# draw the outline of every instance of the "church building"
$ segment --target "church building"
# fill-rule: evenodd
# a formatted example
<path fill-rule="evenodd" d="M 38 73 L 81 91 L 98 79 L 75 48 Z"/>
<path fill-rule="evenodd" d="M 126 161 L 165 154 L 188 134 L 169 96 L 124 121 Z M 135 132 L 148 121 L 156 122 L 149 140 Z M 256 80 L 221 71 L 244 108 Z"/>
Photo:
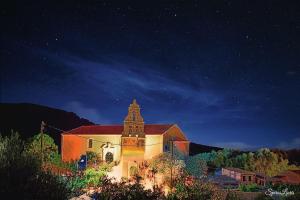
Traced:
<path fill-rule="evenodd" d="M 128 109 L 128 113 L 124 120 L 123 125 L 96 125 L 82 126 L 61 134 L 61 143 L 62 161 L 68 161 L 77 160 L 88 151 L 96 152 L 104 161 L 109 162 L 115 161 L 121 165 L 121 176 L 125 177 L 129 177 L 129 170 L 131 166 L 137 167 L 143 163 L 143 161 L 150 159 L 159 154 L 170 151 L 176 152 L 182 155 L 188 155 L 189 151 L 189 142 L 182 130 L 175 124 L 145 124 L 140 112 L 140 107 L 134 99 Z"/>

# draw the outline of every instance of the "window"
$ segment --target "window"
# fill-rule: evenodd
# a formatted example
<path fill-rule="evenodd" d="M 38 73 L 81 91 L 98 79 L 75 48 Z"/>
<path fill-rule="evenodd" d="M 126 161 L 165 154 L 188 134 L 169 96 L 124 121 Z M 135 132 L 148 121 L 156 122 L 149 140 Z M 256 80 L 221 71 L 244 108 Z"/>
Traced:
<path fill-rule="evenodd" d="M 243 177 L 243 181 L 246 181 L 246 177 L 244 175 Z"/>
<path fill-rule="evenodd" d="M 88 148 L 92 148 L 93 144 L 93 140 L 91 139 L 89 139 L 88 142 Z"/>
<path fill-rule="evenodd" d="M 113 162 L 113 154 L 111 152 L 107 152 L 105 156 L 105 160 L 108 164 L 109 163 Z"/>
<path fill-rule="evenodd" d="M 166 143 L 164 147 L 165 151 L 169 151 L 169 147 Z"/>
<path fill-rule="evenodd" d="M 253 177 L 249 176 L 249 181 L 253 181 L 252 180 L 251 178 Z"/>

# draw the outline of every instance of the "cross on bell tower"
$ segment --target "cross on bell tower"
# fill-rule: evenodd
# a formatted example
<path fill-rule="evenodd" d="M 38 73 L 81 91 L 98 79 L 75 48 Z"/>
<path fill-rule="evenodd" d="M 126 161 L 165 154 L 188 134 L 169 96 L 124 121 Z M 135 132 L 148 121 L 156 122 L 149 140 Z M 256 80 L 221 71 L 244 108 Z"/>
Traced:
<path fill-rule="evenodd" d="M 145 137 L 144 128 L 144 121 L 140 113 L 140 107 L 137 103 L 135 99 L 134 99 L 132 103 L 130 105 L 128 109 L 128 113 L 124 121 L 124 129 L 122 135 L 124 137 L 136 137 L 143 138 Z"/>

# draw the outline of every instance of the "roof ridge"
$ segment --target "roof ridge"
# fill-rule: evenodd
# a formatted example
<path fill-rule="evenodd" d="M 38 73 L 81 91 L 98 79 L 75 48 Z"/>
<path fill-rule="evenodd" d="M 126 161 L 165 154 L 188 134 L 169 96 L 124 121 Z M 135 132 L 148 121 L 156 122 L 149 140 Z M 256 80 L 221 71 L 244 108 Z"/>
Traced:
<path fill-rule="evenodd" d="M 112 124 L 108 125 L 104 124 L 105 125 L 84 125 L 64 132 L 63 134 L 110 134 L 122 134 L 124 128 L 122 124 Z M 146 135 L 157 134 L 163 134 L 172 127 L 177 124 L 145 124 L 145 133 Z"/>
<path fill-rule="evenodd" d="M 93 125 L 84 125 L 74 128 L 74 129 L 82 127 L 88 127 L 103 126 L 123 126 L 123 124 L 95 124 Z M 170 126 L 177 125 L 175 123 L 171 123 L 169 124 L 143 124 L 146 125 L 166 125 Z M 72 128 L 71 130 L 73 130 Z"/>

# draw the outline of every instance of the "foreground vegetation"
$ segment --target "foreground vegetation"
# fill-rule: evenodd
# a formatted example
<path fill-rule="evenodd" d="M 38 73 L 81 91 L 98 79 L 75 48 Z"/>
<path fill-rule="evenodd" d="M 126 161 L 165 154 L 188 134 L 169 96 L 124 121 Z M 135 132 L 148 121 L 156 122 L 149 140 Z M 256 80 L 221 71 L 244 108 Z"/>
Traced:
<path fill-rule="evenodd" d="M 42 170 L 41 164 L 40 154 L 36 155 L 32 154 L 25 142 L 21 140 L 17 133 L 13 133 L 8 137 L 4 137 L 0 136 L 0 189 L 1 197 L 7 197 L 10 199 L 67 199 L 71 196 L 70 191 L 66 186 L 66 183 L 59 177 L 54 175 L 47 171 Z"/>
<path fill-rule="evenodd" d="M 168 154 L 162 154 L 157 156 L 153 159 L 148 161 L 147 168 L 143 171 L 132 170 L 133 179 L 123 179 L 119 182 L 107 177 L 107 173 L 111 170 L 115 163 L 102 163 L 95 153 L 88 152 L 89 167 L 83 171 L 77 171 L 75 163 L 64 163 L 62 162 L 56 146 L 52 138 L 45 134 L 43 140 L 43 154 L 41 154 L 41 139 L 39 134 L 27 141 L 22 141 L 17 133 L 13 133 L 7 137 L 0 136 L 0 195 L 10 197 L 10 199 L 69 199 L 87 192 L 90 187 L 95 191 L 91 195 L 94 199 L 105 200 L 115 199 L 119 200 L 134 199 L 172 200 L 193 199 L 203 199 L 207 200 L 212 199 L 221 199 L 222 195 L 217 187 L 203 179 L 207 175 L 207 171 L 210 166 L 220 167 L 225 166 L 234 166 L 238 165 L 242 168 L 249 170 L 253 170 L 262 169 L 270 174 L 274 174 L 288 168 L 295 167 L 288 165 L 288 162 L 282 159 L 274 157 L 274 155 L 265 149 L 253 154 L 242 154 L 234 156 L 232 151 L 226 150 L 208 153 L 190 157 L 183 162 L 182 160 L 174 159 Z M 158 174 L 163 174 L 163 187 L 158 187 L 154 179 L 154 186 L 151 190 L 145 188 L 142 182 L 147 173 Z M 288 187 L 289 190 L 296 192 L 296 195 L 284 198 L 291 199 L 298 197 L 300 191 L 299 186 L 289 186 L 279 185 L 277 186 L 272 186 L 274 190 L 280 191 Z M 258 186 L 254 185 L 243 186 L 242 184 L 239 189 L 242 191 L 251 192 L 258 191 Z M 227 200 L 240 199 L 235 192 L 229 191 L 226 198 Z M 67 176 L 62 176 L 53 169 L 65 169 L 64 172 L 69 172 L 73 175 Z M 262 195 L 258 199 L 268 199 L 268 196 Z M 170 173 L 172 168 L 173 177 L 171 180 Z M 251 162 L 255 163 L 253 168 L 250 164 Z M 279 164 L 276 169 L 273 165 Z"/>
<path fill-rule="evenodd" d="M 266 148 L 262 148 L 255 152 L 240 152 L 227 149 L 217 151 L 213 151 L 209 153 L 201 153 L 190 158 L 189 159 L 195 162 L 201 160 L 211 168 L 217 169 L 223 167 L 234 167 L 246 170 L 265 174 L 270 177 L 277 175 L 285 170 L 298 169 L 300 168 L 294 165 L 290 165 L 288 160 Z"/>

